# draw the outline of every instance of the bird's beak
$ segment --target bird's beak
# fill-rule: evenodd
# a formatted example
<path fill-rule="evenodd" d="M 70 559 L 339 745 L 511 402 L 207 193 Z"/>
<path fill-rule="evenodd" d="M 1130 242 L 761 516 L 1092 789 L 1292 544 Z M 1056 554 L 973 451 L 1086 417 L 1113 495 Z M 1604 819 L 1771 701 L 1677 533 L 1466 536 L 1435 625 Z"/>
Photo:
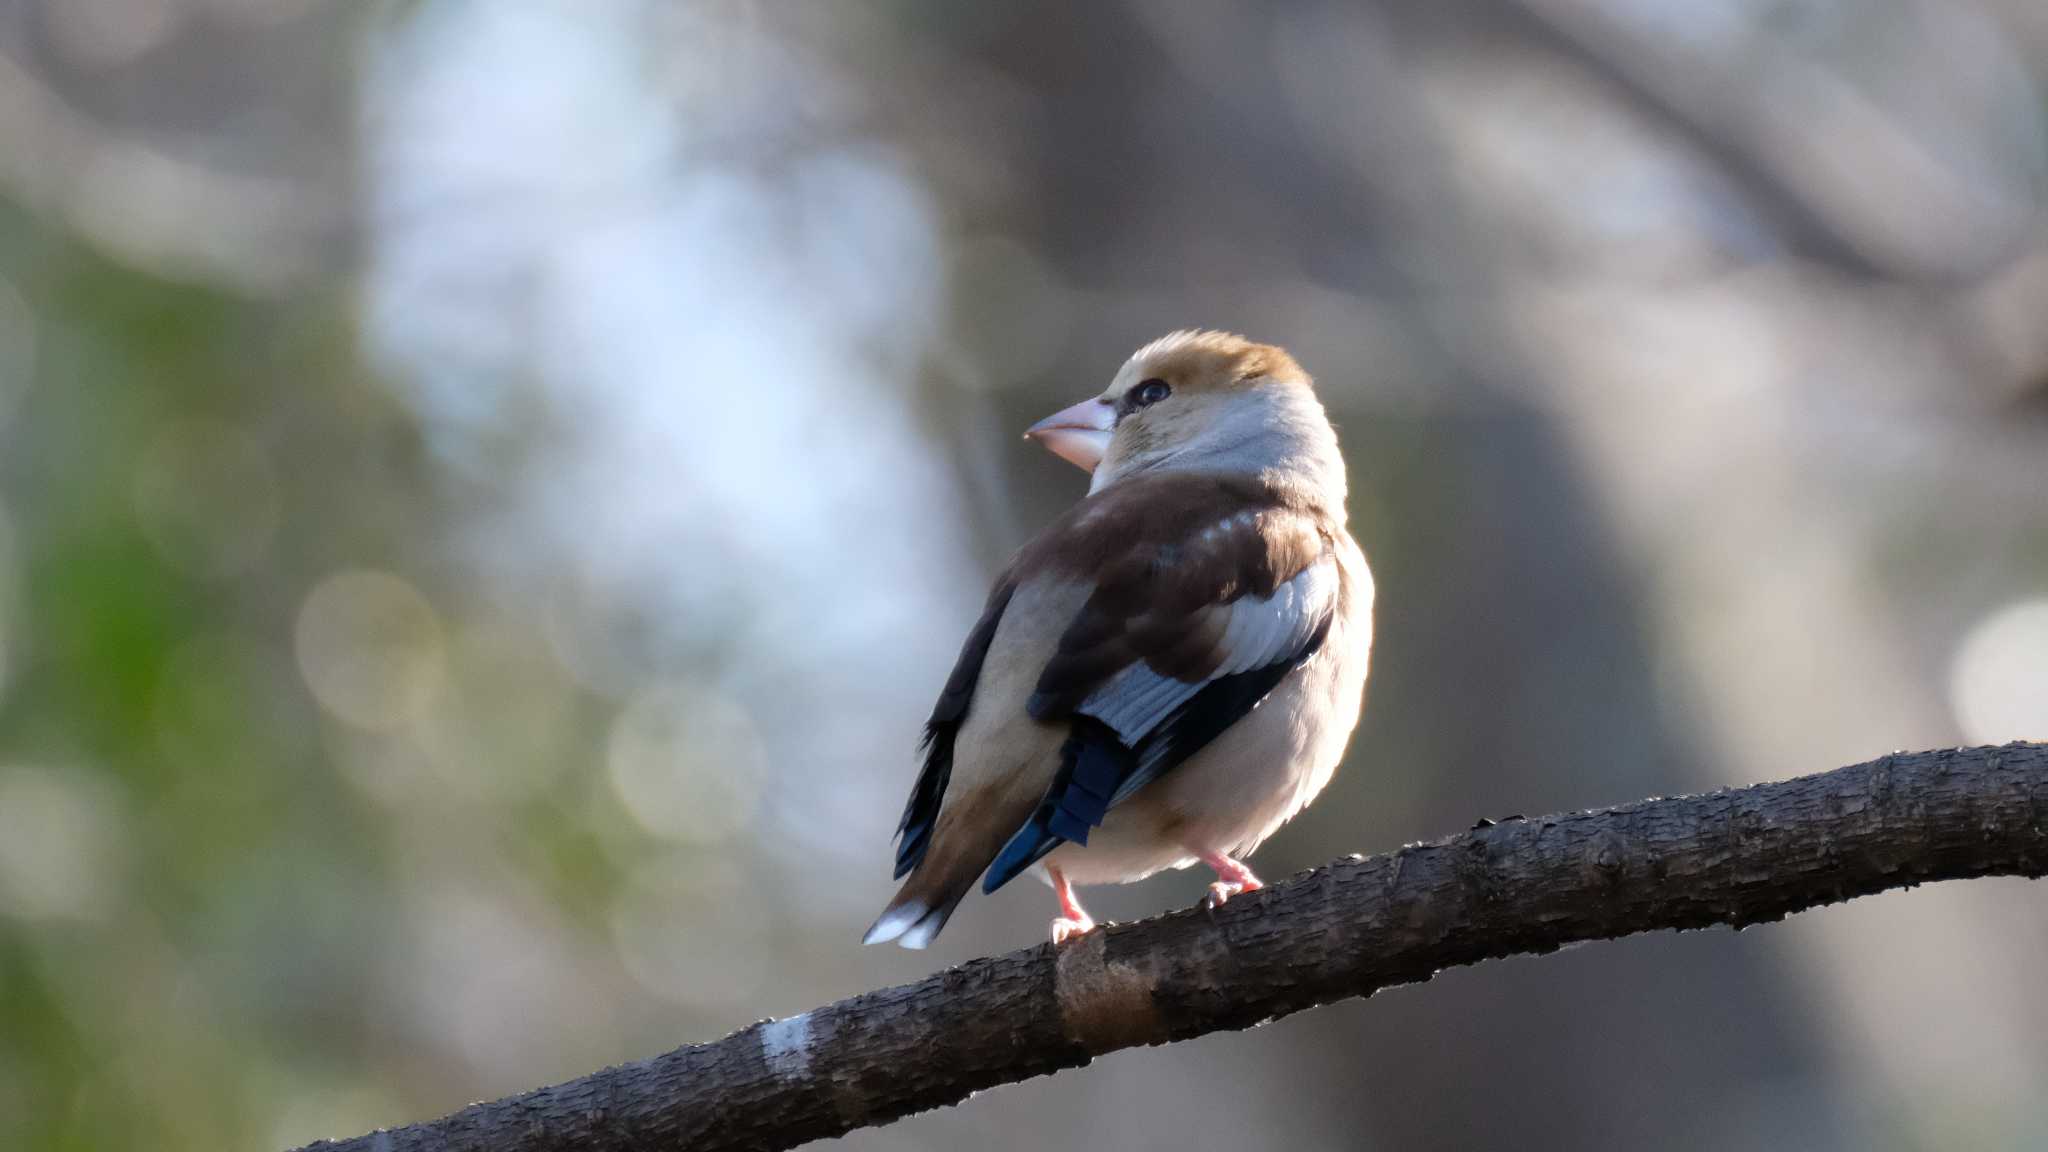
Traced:
<path fill-rule="evenodd" d="M 1091 398 L 1054 414 L 1031 426 L 1025 433 L 1026 438 L 1037 440 L 1053 453 L 1086 471 L 1093 471 L 1107 450 L 1114 425 L 1114 407 L 1110 402 L 1097 398 Z"/>

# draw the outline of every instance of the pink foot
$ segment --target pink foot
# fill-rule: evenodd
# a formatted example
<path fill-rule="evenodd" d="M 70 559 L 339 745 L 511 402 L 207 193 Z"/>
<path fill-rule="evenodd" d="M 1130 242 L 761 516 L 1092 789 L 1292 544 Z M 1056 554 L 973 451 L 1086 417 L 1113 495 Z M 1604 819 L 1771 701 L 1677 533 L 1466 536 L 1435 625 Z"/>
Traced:
<path fill-rule="evenodd" d="M 1064 916 L 1053 920 L 1050 927 L 1051 941 L 1057 948 L 1071 938 L 1084 934 L 1094 929 L 1097 924 L 1084 913 L 1077 918 Z"/>
<path fill-rule="evenodd" d="M 1202 902 L 1203 907 L 1212 910 L 1225 904 L 1232 897 L 1245 892 L 1256 891 L 1264 887 L 1263 882 L 1242 863 L 1224 854 L 1215 852 L 1201 852 L 1198 857 L 1218 874 L 1218 880 L 1211 884 Z"/>
<path fill-rule="evenodd" d="M 1047 863 L 1047 872 L 1061 907 L 1061 916 L 1052 921 L 1050 931 L 1052 943 L 1057 947 L 1073 937 L 1087 933 L 1096 927 L 1096 923 L 1081 905 L 1062 871 L 1057 866 Z"/>

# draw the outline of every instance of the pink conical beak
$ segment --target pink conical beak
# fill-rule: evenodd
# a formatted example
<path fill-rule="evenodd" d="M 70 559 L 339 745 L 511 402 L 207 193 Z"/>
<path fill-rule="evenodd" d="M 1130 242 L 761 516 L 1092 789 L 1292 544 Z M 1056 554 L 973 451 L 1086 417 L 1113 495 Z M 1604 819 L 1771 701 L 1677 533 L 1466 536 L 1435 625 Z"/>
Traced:
<path fill-rule="evenodd" d="M 1099 398 L 1091 398 L 1054 414 L 1031 426 L 1025 433 L 1026 438 L 1037 440 L 1053 453 L 1087 471 L 1093 471 L 1107 450 L 1115 421 L 1114 404 Z"/>

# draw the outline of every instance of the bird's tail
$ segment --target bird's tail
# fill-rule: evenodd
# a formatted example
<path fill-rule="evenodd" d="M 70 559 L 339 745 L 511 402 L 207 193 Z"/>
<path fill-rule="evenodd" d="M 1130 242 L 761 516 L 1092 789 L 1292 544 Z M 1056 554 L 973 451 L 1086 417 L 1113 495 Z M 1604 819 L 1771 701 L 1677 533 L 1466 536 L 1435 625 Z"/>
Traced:
<path fill-rule="evenodd" d="M 986 794 L 962 798 L 958 810 L 942 813 L 931 833 L 929 848 L 863 938 L 865 944 L 893 941 L 906 948 L 921 949 L 929 945 L 999 851 L 1010 833 L 1030 815 L 1032 799 Z"/>
<path fill-rule="evenodd" d="M 963 883 L 948 887 L 939 887 L 929 882 L 920 874 L 914 874 L 897 893 L 863 937 L 863 945 L 893 941 L 908 949 L 923 949 L 935 938 L 959 903 L 972 887 L 972 877 Z"/>

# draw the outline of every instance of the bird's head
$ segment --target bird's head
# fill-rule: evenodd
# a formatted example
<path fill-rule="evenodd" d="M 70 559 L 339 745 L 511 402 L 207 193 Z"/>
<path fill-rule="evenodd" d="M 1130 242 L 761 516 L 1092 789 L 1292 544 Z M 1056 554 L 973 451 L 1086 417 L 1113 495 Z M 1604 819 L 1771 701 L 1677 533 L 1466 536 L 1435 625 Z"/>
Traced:
<path fill-rule="evenodd" d="M 1171 468 L 1253 472 L 1333 469 L 1341 493 L 1342 466 L 1327 419 L 1311 388 L 1310 378 L 1285 350 L 1219 331 L 1175 331 L 1141 348 L 1125 362 L 1104 392 L 1037 422 L 1025 434 L 1092 475 L 1091 492 L 1135 473 Z M 1327 476 L 1303 478 L 1327 485 Z"/>

